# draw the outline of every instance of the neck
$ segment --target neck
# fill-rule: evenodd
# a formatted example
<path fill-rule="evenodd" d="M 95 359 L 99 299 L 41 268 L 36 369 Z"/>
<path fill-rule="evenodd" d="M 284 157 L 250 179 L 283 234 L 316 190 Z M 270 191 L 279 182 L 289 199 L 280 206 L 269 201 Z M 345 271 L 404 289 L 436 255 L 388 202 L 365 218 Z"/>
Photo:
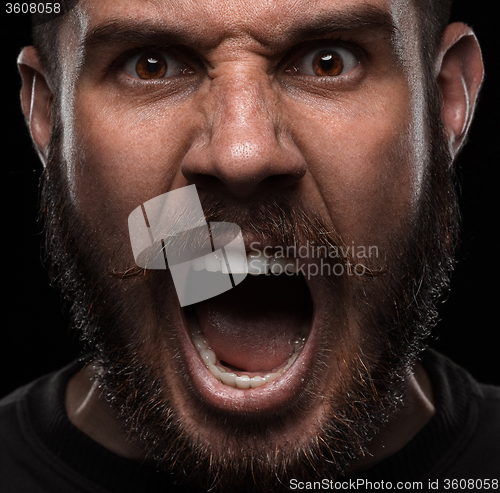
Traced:
<path fill-rule="evenodd" d="M 370 443 L 368 449 L 368 454 L 361 458 L 353 465 L 352 472 L 358 472 L 371 468 L 383 460 L 398 452 L 414 438 L 425 426 L 435 414 L 434 398 L 431 381 L 423 366 L 416 364 L 414 371 L 406 381 L 406 389 L 402 404 Z"/>

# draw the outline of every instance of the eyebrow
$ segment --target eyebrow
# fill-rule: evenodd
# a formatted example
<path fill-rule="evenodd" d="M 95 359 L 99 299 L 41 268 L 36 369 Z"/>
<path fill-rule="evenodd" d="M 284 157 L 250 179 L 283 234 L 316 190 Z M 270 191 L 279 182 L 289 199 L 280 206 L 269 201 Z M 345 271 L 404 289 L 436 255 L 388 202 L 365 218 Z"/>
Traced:
<path fill-rule="evenodd" d="M 106 44 L 133 44 L 140 43 L 163 44 L 177 42 L 186 37 L 184 30 L 163 24 L 153 23 L 149 21 L 121 20 L 110 20 L 98 25 L 91 31 L 86 34 L 83 43 L 84 49 L 89 49 Z"/>
<path fill-rule="evenodd" d="M 377 31 L 389 35 L 394 46 L 400 38 L 400 33 L 389 12 L 378 7 L 364 4 L 343 9 L 330 10 L 318 13 L 313 16 L 300 21 L 281 35 L 276 36 L 272 39 L 256 38 L 263 46 L 271 46 L 277 44 L 286 44 L 291 45 L 304 40 L 318 38 L 337 33 Z M 139 21 L 131 19 L 111 19 L 97 25 L 85 35 L 83 42 L 84 52 L 106 45 L 132 45 L 137 44 L 165 46 L 172 44 L 190 45 L 194 48 L 201 48 L 208 49 L 215 48 L 222 39 L 210 40 L 206 38 L 200 43 L 200 35 L 193 35 L 193 30 L 165 22 Z"/>
<path fill-rule="evenodd" d="M 378 7 L 364 4 L 360 6 L 347 8 L 331 12 L 321 13 L 308 20 L 304 20 L 303 24 L 298 24 L 290 33 L 292 37 L 297 39 L 323 36 L 340 32 L 365 31 L 380 31 L 395 38 L 400 36 L 399 28 L 395 24 L 392 17 L 389 12 Z"/>

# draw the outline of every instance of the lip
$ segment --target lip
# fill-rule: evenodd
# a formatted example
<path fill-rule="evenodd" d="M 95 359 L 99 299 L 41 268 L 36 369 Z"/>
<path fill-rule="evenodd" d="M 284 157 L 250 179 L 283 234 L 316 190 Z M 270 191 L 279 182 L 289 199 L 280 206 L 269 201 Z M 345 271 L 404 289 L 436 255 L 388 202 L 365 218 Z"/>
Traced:
<path fill-rule="evenodd" d="M 310 331 L 303 347 L 292 366 L 277 379 L 255 388 L 245 389 L 239 389 L 228 386 L 216 379 L 204 364 L 192 340 L 184 311 L 177 302 L 178 334 L 182 356 L 186 365 L 187 376 L 198 399 L 217 410 L 232 413 L 243 413 L 254 414 L 275 412 L 290 406 L 300 400 L 306 390 L 310 390 L 315 367 L 318 363 L 317 358 L 321 337 L 320 315 L 318 308 L 321 304 L 317 303 L 318 287 L 314 281 L 305 279 L 313 302 L 313 310 Z M 263 246 L 275 246 L 268 243 L 259 242 L 259 249 Z M 306 392 L 309 400 L 310 393 Z"/>

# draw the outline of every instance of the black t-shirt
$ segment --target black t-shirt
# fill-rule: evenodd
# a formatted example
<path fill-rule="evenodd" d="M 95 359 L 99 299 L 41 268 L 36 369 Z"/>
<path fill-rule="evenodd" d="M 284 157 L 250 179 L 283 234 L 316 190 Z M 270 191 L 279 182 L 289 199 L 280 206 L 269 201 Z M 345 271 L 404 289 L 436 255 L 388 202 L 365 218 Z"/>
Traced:
<path fill-rule="evenodd" d="M 167 473 L 157 472 L 153 467 L 120 457 L 98 444 L 74 426 L 68 419 L 64 405 L 64 393 L 67 380 L 82 367 L 82 362 L 76 362 L 56 373 L 43 377 L 0 400 L 0 492 L 5 493 L 34 493 L 159 492 L 184 491 L 173 486 Z M 301 488 L 350 489 L 399 489 L 399 482 L 407 483 L 400 489 L 428 490 L 430 481 L 441 490 L 449 486 L 449 490 L 500 489 L 500 388 L 479 384 L 464 370 L 433 350 L 427 350 L 422 361 L 432 381 L 435 397 L 436 413 L 426 426 L 400 451 L 357 477 L 331 483 L 328 478 L 318 478 L 319 485 L 301 484 L 299 477 L 291 486 L 297 491 Z"/>

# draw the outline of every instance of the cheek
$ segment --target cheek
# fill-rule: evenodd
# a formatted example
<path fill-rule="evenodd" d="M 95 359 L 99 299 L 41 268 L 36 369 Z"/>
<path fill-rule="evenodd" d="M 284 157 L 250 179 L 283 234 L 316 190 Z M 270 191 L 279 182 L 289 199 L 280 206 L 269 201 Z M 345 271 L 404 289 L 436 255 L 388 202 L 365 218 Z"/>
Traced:
<path fill-rule="evenodd" d="M 303 120 L 301 127 L 307 132 L 300 132 L 300 144 L 307 154 L 311 176 L 326 206 L 332 222 L 342 234 L 346 242 L 364 245 L 380 245 L 386 237 L 395 231 L 418 208 L 418 198 L 422 177 L 422 158 L 415 150 L 415 141 L 421 137 L 411 129 L 412 117 L 407 99 L 403 98 L 398 106 L 397 97 L 390 101 L 382 99 L 370 105 L 351 105 L 347 108 L 337 107 L 333 118 L 323 116 L 319 119 L 313 116 Z"/>
<path fill-rule="evenodd" d="M 97 234 L 108 237 L 128 238 L 128 215 L 140 204 L 174 187 L 183 153 L 189 144 L 190 122 L 182 116 L 188 112 L 178 111 L 173 114 L 168 111 L 158 112 L 134 108 L 125 110 L 116 105 L 106 106 L 102 101 L 92 102 L 84 101 L 75 105 L 72 156 L 68 170 L 73 200 L 85 225 Z"/>

